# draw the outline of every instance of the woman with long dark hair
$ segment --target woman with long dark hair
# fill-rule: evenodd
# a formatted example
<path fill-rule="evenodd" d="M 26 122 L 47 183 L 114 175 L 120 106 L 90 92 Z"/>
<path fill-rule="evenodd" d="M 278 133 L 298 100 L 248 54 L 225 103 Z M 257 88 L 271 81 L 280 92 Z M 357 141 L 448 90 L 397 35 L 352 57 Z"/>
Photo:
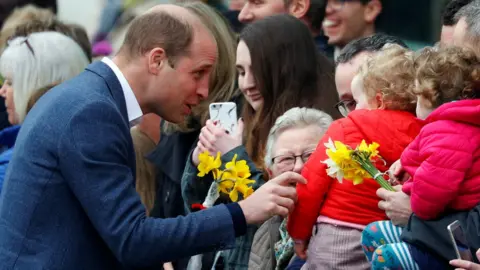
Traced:
<path fill-rule="evenodd" d="M 221 153 L 223 164 L 231 160 L 236 153 L 238 160 L 246 160 L 252 174 L 250 178 L 256 180 L 255 189 L 265 182 L 268 177 L 264 169 L 264 153 L 269 131 L 278 117 L 293 107 L 308 107 L 323 110 L 335 118 L 340 117 L 334 108 L 337 98 L 333 73 L 335 68 L 325 56 L 317 55 L 315 45 L 308 28 L 300 21 L 289 15 L 275 15 L 249 25 L 241 32 L 238 46 L 236 63 L 238 72 L 238 85 L 246 101 L 235 134 L 229 134 L 209 120 L 202 129 L 197 146 L 186 165 L 182 181 L 182 193 L 187 206 L 204 201 L 212 179 L 197 177 L 198 154 L 207 151 L 212 154 Z M 235 249 L 223 252 L 226 269 L 247 269 L 250 249 L 254 233 L 257 227 L 251 226 L 245 236 L 237 238 L 237 245 Z"/>

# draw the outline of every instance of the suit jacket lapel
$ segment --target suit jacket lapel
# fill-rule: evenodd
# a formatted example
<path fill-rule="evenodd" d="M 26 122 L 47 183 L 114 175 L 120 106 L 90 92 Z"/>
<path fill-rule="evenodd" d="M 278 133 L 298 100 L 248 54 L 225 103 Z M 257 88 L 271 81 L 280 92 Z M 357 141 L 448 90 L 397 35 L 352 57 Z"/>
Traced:
<path fill-rule="evenodd" d="M 121 113 L 125 120 L 128 126 L 129 125 L 128 112 L 127 113 L 126 103 L 122 87 L 118 79 L 115 74 L 110 67 L 101 61 L 96 61 L 87 67 L 87 70 L 92 72 L 98 75 L 104 79 L 112 96 L 121 112 Z"/>

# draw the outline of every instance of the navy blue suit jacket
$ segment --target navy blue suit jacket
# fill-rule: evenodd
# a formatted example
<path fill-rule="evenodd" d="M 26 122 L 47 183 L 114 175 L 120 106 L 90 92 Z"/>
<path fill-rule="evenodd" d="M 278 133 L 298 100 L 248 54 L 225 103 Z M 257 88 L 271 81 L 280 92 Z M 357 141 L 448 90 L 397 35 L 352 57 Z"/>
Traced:
<path fill-rule="evenodd" d="M 0 269 L 128 269 L 149 267 L 180 258 L 219 249 L 233 248 L 235 241 L 234 215 L 225 204 L 187 216 L 169 219 L 148 218 L 134 187 L 135 165 L 135 156 L 130 132 L 125 100 L 121 86 L 112 70 L 102 62 L 96 62 L 88 67 L 82 74 L 54 88 L 41 98 L 28 115 L 17 138 L 14 154 L 9 167 L 0 200 Z"/>

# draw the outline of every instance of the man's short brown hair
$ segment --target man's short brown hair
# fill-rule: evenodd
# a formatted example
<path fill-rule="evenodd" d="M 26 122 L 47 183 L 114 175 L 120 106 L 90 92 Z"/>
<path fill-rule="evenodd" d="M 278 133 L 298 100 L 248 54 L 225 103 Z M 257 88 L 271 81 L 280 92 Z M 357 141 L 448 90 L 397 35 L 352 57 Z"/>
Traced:
<path fill-rule="evenodd" d="M 188 50 L 193 38 L 193 30 L 191 25 L 186 21 L 176 17 L 164 11 L 156 11 L 147 13 L 137 18 L 133 21 L 126 34 L 124 42 L 121 51 L 126 51 L 129 57 L 144 55 L 151 50 L 157 47 L 163 48 L 169 60 L 175 62 L 176 58 L 188 54 Z"/>
<path fill-rule="evenodd" d="M 11 39 L 17 37 L 23 36 L 27 36 L 33 33 L 40 32 L 52 31 L 60 33 L 65 35 L 73 39 L 82 49 L 91 63 L 92 57 L 91 45 L 86 30 L 82 27 L 77 25 L 71 24 L 66 24 L 62 22 L 57 19 L 52 17 L 52 18 L 41 20 L 34 20 L 20 25 L 16 27 L 14 33 L 8 38 Z"/>

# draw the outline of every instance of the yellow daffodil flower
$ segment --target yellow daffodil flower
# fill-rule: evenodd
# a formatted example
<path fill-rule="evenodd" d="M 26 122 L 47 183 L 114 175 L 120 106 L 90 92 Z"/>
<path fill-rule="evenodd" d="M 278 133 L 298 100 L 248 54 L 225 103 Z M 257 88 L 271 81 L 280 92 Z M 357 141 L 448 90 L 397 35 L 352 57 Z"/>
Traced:
<path fill-rule="evenodd" d="M 218 188 L 220 192 L 227 194 L 229 194 L 232 189 L 233 188 L 235 183 L 234 180 L 228 179 L 223 180 L 219 181 Z"/>
<path fill-rule="evenodd" d="M 362 141 L 358 148 L 359 151 L 367 153 L 370 158 L 380 157 L 378 155 L 379 151 L 377 150 L 379 146 L 379 144 L 374 142 L 368 146 L 364 139 Z"/>
<path fill-rule="evenodd" d="M 247 185 L 255 183 L 255 180 L 245 179 L 240 179 L 240 178 L 236 180 L 235 185 L 231 192 L 230 192 L 229 196 L 233 203 L 238 201 L 238 192 L 242 193 L 244 199 L 251 195 L 253 192 L 253 188 Z"/>
<path fill-rule="evenodd" d="M 383 177 L 377 168 L 372 164 L 375 162 L 374 158 L 380 158 L 378 149 L 380 144 L 374 142 L 369 145 L 364 140 L 353 150 L 341 142 L 336 141 L 334 142 L 330 139 L 324 146 L 327 148 L 326 153 L 329 158 L 321 162 L 327 165 L 327 173 L 330 177 L 335 178 L 341 183 L 345 179 L 352 181 L 354 185 L 357 185 L 363 183 L 365 179 L 373 178 L 382 187 L 391 191 L 395 191 Z"/>
<path fill-rule="evenodd" d="M 225 164 L 225 170 L 220 170 L 222 163 L 220 158 L 220 154 L 219 152 L 215 158 L 206 151 L 206 152 L 199 154 L 199 160 L 200 162 L 197 168 L 199 172 L 196 176 L 203 177 L 212 171 L 214 177 L 214 181 L 211 186 L 205 202 L 208 202 L 208 207 L 212 206 L 214 202 L 218 197 L 220 192 L 222 193 L 229 194 L 230 199 L 234 202 L 238 201 L 239 197 L 238 193 L 240 192 L 243 196 L 244 199 L 253 193 L 253 189 L 250 185 L 257 181 L 248 179 L 251 175 L 249 167 L 246 161 L 244 160 L 237 161 L 237 155 L 235 155 L 231 161 Z"/>
<path fill-rule="evenodd" d="M 220 152 L 218 152 L 216 157 L 211 156 L 208 151 L 202 152 L 204 153 L 199 154 L 199 160 L 200 162 L 197 168 L 199 172 L 197 175 L 199 177 L 203 177 L 211 171 L 213 170 L 214 178 L 214 179 L 218 179 L 218 169 L 220 168 L 221 164 L 220 156 Z"/>
<path fill-rule="evenodd" d="M 245 179 L 251 176 L 250 170 L 245 160 L 236 161 L 237 157 L 237 154 L 235 154 L 232 160 L 225 165 L 225 171 L 226 177 L 228 177 L 234 179 L 238 178 Z"/>

